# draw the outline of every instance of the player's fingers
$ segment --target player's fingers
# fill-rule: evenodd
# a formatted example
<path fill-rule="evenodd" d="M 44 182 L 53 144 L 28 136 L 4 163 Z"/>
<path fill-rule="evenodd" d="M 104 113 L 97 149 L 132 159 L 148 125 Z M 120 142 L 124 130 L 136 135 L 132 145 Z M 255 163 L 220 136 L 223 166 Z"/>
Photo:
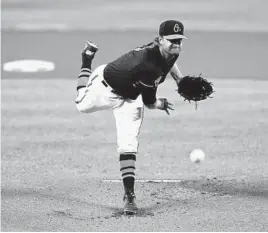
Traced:
<path fill-rule="evenodd" d="M 173 110 L 174 110 L 174 108 L 170 106 L 167 106 L 168 109 Z"/>
<path fill-rule="evenodd" d="M 170 115 L 170 114 L 167 108 L 165 109 L 164 109 L 167 114 Z"/>

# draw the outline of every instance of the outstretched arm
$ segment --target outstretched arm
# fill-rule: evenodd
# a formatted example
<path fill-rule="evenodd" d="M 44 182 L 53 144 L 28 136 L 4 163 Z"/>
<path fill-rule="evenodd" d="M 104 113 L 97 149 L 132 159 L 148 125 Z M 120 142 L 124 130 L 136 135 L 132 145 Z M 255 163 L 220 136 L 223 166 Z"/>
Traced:
<path fill-rule="evenodd" d="M 178 84 L 183 77 L 183 75 L 179 69 L 176 63 L 175 62 L 173 66 L 170 70 L 170 74 L 173 78 L 177 84 L 178 86 Z"/>
<path fill-rule="evenodd" d="M 143 102 L 147 108 L 152 109 L 158 109 L 163 110 L 169 115 L 170 115 L 169 110 L 175 110 L 172 108 L 172 104 L 168 102 L 169 101 L 165 98 L 156 98 L 156 94 L 157 88 L 154 88 L 142 87 L 142 93 L 141 91 Z"/>

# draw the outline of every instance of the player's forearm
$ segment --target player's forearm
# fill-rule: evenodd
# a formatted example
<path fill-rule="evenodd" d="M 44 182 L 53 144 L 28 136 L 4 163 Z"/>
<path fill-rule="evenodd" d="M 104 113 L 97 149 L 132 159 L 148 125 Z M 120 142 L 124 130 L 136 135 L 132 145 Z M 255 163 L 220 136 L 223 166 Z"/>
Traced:
<path fill-rule="evenodd" d="M 176 63 L 175 63 L 172 68 L 171 67 L 170 73 L 172 77 L 176 82 L 176 83 L 180 83 L 179 82 L 183 77 L 183 75 L 178 67 Z"/>
<path fill-rule="evenodd" d="M 156 93 L 157 89 L 155 88 L 156 89 L 146 88 L 148 89 L 144 89 L 143 93 L 142 91 L 142 96 L 143 102 L 148 109 L 162 109 L 164 108 L 164 104 L 161 100 L 156 98 Z"/>
<path fill-rule="evenodd" d="M 155 104 L 157 100 L 156 97 L 156 93 L 157 89 L 155 88 L 142 87 L 141 93 L 143 102 L 146 107 L 150 109 L 152 109 L 156 108 Z"/>

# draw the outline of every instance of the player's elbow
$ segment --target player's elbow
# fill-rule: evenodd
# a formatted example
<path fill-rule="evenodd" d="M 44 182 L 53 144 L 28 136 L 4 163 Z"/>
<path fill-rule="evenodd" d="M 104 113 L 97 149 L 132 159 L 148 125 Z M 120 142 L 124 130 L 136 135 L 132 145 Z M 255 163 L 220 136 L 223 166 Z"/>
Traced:
<path fill-rule="evenodd" d="M 143 102 L 145 106 L 149 109 L 153 109 L 155 108 L 156 98 L 155 96 L 145 96 L 144 94 L 143 98 Z"/>

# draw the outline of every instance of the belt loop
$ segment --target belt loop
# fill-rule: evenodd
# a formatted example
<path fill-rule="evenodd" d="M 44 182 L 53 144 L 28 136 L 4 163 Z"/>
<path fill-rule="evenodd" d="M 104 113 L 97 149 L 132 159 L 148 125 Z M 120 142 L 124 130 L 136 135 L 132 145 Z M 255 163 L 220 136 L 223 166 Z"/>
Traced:
<path fill-rule="evenodd" d="M 108 84 L 104 81 L 106 80 L 102 80 L 103 85 L 106 87 L 108 87 Z"/>
<path fill-rule="evenodd" d="M 105 80 L 103 80 L 101 81 L 103 85 L 107 88 L 108 87 L 112 93 L 116 94 L 117 95 L 116 91 L 111 88 Z"/>

